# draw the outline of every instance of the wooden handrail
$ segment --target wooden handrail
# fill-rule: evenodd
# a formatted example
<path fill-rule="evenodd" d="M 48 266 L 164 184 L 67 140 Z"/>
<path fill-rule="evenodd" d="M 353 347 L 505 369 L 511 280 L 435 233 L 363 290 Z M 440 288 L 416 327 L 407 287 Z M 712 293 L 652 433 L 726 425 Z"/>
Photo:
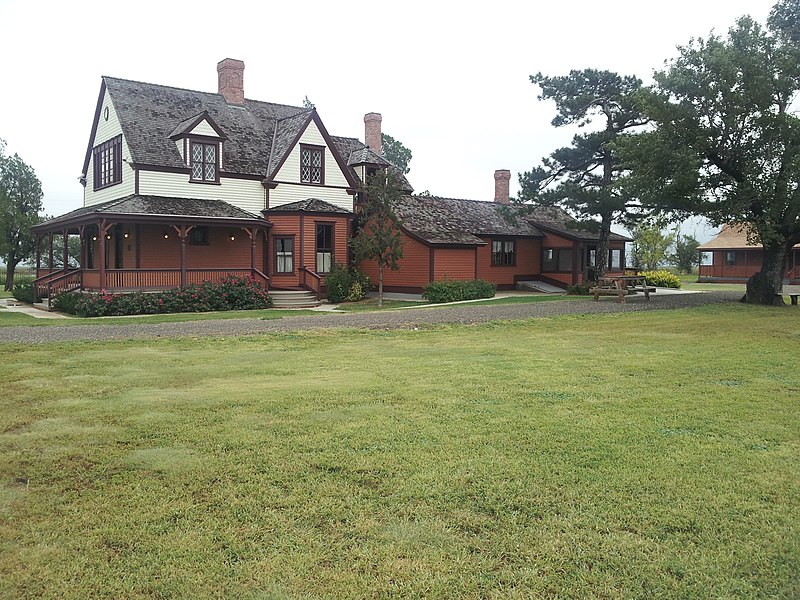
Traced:
<path fill-rule="evenodd" d="M 61 269 L 34 279 L 32 286 L 33 286 L 33 299 L 35 303 L 41 300 L 43 296 L 40 292 L 40 289 L 47 289 L 48 293 L 48 297 L 51 297 L 52 283 L 67 279 L 71 275 L 76 274 L 80 277 L 80 269 L 76 269 L 69 271 L 65 269 Z M 78 281 L 78 287 L 80 287 L 80 278 Z"/>
<path fill-rule="evenodd" d="M 270 280 L 268 276 L 259 270 L 254 268 L 252 272 L 255 277 L 253 278 L 259 278 L 263 280 L 263 284 L 265 289 L 269 290 L 269 282 Z"/>
<path fill-rule="evenodd" d="M 58 293 L 68 292 L 81 287 L 81 272 L 79 269 L 67 272 L 51 279 L 46 282 L 48 296 L 48 310 L 52 309 L 52 300 Z"/>
<path fill-rule="evenodd" d="M 322 277 L 317 273 L 313 271 L 307 267 L 302 267 L 300 272 L 303 272 L 303 286 L 315 292 L 317 301 L 321 300 L 321 283 Z M 307 275 L 311 275 L 315 282 L 315 286 L 309 286 L 307 279 Z"/>

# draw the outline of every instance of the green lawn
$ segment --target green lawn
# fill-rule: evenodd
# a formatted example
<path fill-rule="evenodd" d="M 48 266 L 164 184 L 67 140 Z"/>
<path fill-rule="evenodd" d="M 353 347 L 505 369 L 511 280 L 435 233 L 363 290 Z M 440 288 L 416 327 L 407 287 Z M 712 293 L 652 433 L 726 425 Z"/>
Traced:
<path fill-rule="evenodd" d="M 377 298 L 370 298 L 361 301 L 352 303 L 348 302 L 338 305 L 337 310 L 348 312 L 370 312 L 380 310 L 386 310 L 400 308 L 423 307 L 435 307 L 440 305 L 436 304 L 432 304 L 425 301 L 410 301 L 385 299 L 382 307 L 377 306 Z M 548 295 L 531 293 L 523 296 L 515 296 L 474 301 L 472 304 L 481 305 L 511 304 L 566 300 L 576 299 L 576 296 L 553 295 Z"/>
<path fill-rule="evenodd" d="M 399 331 L 323 331 L 238 338 L 2 346 L 0 402 L 0 598 L 788 598 L 800 596 L 800 374 L 797 369 L 800 323 L 797 310 L 728 305 L 675 311 L 582 316 Z"/>
<path fill-rule="evenodd" d="M 320 314 L 320 313 L 308 310 L 267 309 L 259 310 L 211 312 L 201 313 L 185 313 L 123 317 L 113 317 L 50 319 L 38 318 L 21 313 L 0 309 L 0 327 L 9 326 L 69 326 L 93 324 L 98 325 L 113 325 L 139 323 L 163 323 L 207 320 L 255 318 L 260 319 L 278 319 L 286 316 L 309 315 Z"/>

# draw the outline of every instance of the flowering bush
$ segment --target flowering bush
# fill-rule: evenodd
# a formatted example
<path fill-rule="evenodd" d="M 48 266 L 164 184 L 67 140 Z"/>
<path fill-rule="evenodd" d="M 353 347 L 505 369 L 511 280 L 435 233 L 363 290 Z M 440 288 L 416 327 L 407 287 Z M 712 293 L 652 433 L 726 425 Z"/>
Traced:
<path fill-rule="evenodd" d="M 356 302 L 364 298 L 369 288 L 369 277 L 355 268 L 349 268 L 345 265 L 336 263 L 326 277 L 327 297 L 330 302 L 337 304 L 346 301 Z"/>
<path fill-rule="evenodd" d="M 98 293 L 62 294 L 54 298 L 53 306 L 58 310 L 84 317 L 193 312 L 260 309 L 272 306 L 272 301 L 266 289 L 251 277 L 242 277 L 231 275 L 217 282 L 207 282 L 182 288 L 152 293 L 138 292 L 122 294 L 109 293 L 105 291 Z"/>

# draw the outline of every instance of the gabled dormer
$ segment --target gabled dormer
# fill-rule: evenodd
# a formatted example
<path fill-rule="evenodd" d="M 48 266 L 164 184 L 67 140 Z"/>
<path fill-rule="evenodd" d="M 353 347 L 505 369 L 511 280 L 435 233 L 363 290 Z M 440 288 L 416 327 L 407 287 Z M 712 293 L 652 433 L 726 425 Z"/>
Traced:
<path fill-rule="evenodd" d="M 169 137 L 175 142 L 184 162 L 189 169 L 189 181 L 193 183 L 220 184 L 220 171 L 224 168 L 223 161 L 223 144 L 227 137 L 223 131 L 206 110 L 179 123 L 171 133 Z"/>

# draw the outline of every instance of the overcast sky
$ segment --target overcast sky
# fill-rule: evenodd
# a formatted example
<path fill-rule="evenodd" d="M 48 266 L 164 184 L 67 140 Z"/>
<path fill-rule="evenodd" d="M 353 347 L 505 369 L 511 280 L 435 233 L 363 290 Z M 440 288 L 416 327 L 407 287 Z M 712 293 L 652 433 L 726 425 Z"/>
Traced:
<path fill-rule="evenodd" d="M 403 2 L 190 2 L 53 2 L 0 0 L 0 29 L 4 58 L 0 99 L 0 137 L 36 171 L 43 184 L 45 211 L 54 216 L 82 206 L 82 187 L 78 184 L 102 75 L 212 92 L 217 88 L 216 62 L 229 56 L 246 62 L 244 82 L 246 98 L 298 105 L 308 95 L 331 134 L 363 138 L 363 114 L 373 111 L 383 113 L 383 130 L 413 150 L 409 179 L 416 190 L 449 197 L 492 200 L 495 168 L 512 170 L 512 195 L 518 192 L 517 176 L 559 146 L 567 144 L 574 132 L 553 129 L 554 104 L 537 100 L 537 89 L 529 80 L 530 74 L 562 75 L 571 69 L 596 68 L 636 75 L 646 80 L 693 37 L 705 37 L 712 29 L 722 34 L 744 13 L 764 23 L 774 0 L 674 0 L 666 3 L 629 0 L 538 2 L 444 2 L 407 0 Z M 709 233 L 698 227 L 697 238 L 706 240 Z"/>

